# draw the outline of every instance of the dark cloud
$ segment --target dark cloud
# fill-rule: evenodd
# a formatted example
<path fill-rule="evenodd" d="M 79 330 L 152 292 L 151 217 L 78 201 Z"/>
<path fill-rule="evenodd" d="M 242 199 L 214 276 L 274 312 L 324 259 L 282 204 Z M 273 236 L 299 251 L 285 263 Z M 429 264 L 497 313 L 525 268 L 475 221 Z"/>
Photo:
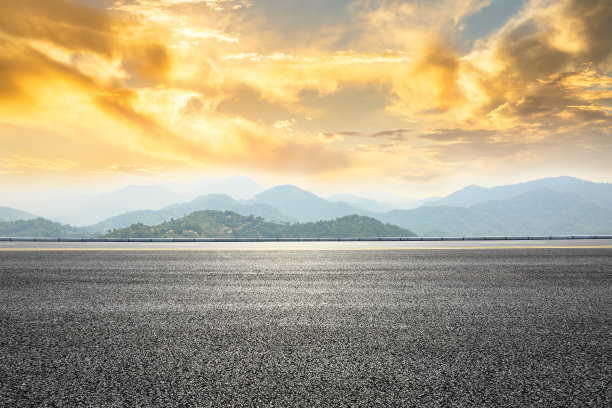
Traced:
<path fill-rule="evenodd" d="M 362 132 L 348 131 L 332 133 L 330 132 L 321 132 L 320 134 L 324 137 L 329 138 L 338 136 L 349 137 L 362 137 L 377 138 L 381 138 L 398 141 L 404 141 L 407 137 L 406 133 L 410 132 L 410 130 L 402 129 L 398 129 L 396 130 L 389 130 L 381 131 L 371 134 L 366 134 Z"/>
<path fill-rule="evenodd" d="M 79 51 L 91 51 L 104 55 L 109 56 L 116 50 L 117 44 L 114 34 L 115 23 L 107 12 L 71 1 L 65 0 L 0 0 L 0 31 L 12 37 L 49 41 L 60 46 Z"/>
<path fill-rule="evenodd" d="M 71 70 L 82 54 L 95 54 L 108 60 L 112 58 L 122 58 L 124 67 L 129 74 L 132 85 L 140 86 L 162 82 L 171 67 L 171 59 L 166 46 L 154 41 L 147 41 L 135 36 L 124 36 L 126 32 L 139 26 L 138 20 L 125 18 L 119 13 L 114 13 L 102 8 L 90 6 L 69 0 L 0 0 L 0 33 L 7 34 L 7 39 L 0 44 L 5 55 L 9 48 L 20 48 L 25 55 L 31 55 L 36 48 L 32 41 L 40 41 L 43 46 L 51 45 L 64 49 L 71 60 L 62 60 L 61 64 Z M 35 65 L 36 61 L 32 59 L 29 64 Z M 27 71 L 38 70 L 36 66 Z"/>
<path fill-rule="evenodd" d="M 532 80 L 542 78 L 585 64 L 598 64 L 609 58 L 612 52 L 612 3 L 607 0 L 561 0 L 541 10 L 531 18 L 522 21 L 503 32 L 497 45 L 497 57 L 507 63 L 511 72 L 516 73 L 523 79 Z"/>
<path fill-rule="evenodd" d="M 587 62 L 591 62 L 597 64 L 609 58 L 612 53 L 612 11 L 612 3 L 608 0 L 568 0 L 563 3 L 569 21 L 570 21 L 568 29 L 578 34 L 583 39 L 585 48 L 580 53 L 581 57 Z"/>
<path fill-rule="evenodd" d="M 158 44 L 149 44 L 145 45 L 140 45 L 132 49 L 124 61 L 123 65 L 125 68 L 138 83 L 133 85 L 147 85 L 145 84 L 155 85 L 165 80 L 165 77 L 171 66 L 171 62 L 169 54 L 165 46 Z"/>
<path fill-rule="evenodd" d="M 181 112 L 185 115 L 193 115 L 198 114 L 201 112 L 204 105 L 201 99 L 197 97 L 192 97 L 187 101 L 185 105 L 182 109 Z"/>
<path fill-rule="evenodd" d="M 441 142 L 447 142 L 468 140 L 470 139 L 483 140 L 495 134 L 495 132 L 491 130 L 480 129 L 474 130 L 468 130 L 457 128 L 452 129 L 434 129 L 428 132 L 418 135 L 418 138 L 423 139 Z"/>
<path fill-rule="evenodd" d="M 428 182 L 434 180 L 442 174 L 439 172 L 420 171 L 422 172 L 407 173 L 399 177 L 399 179 L 408 182 Z"/>
<path fill-rule="evenodd" d="M 380 144 L 379 147 L 380 148 L 383 150 L 388 150 L 396 147 L 399 145 L 396 143 L 382 143 L 384 144 Z"/>
<path fill-rule="evenodd" d="M 486 92 L 489 100 L 476 114 L 490 119 L 493 126 L 511 123 L 517 126 L 531 126 L 551 134 L 576 128 L 588 129 L 599 128 L 604 129 L 612 126 L 608 95 L 612 89 L 609 75 L 612 53 L 612 2 L 604 0 L 560 0 L 543 4 L 533 3 L 518 17 L 498 32 L 488 44 L 492 65 L 498 67 L 492 75 L 482 72 L 479 76 L 480 89 Z M 476 115 L 472 123 L 480 123 Z"/>
<path fill-rule="evenodd" d="M 364 135 L 363 133 L 359 132 L 345 131 L 347 132 L 339 132 L 335 133 L 331 132 L 320 132 L 319 135 L 322 138 L 327 140 L 331 140 L 336 138 L 351 137 L 363 137 Z"/>
<path fill-rule="evenodd" d="M 509 68 L 506 74 L 505 80 L 513 82 L 517 80 L 535 80 L 539 78 L 546 78 L 564 68 L 572 60 L 570 55 L 552 46 L 546 36 L 542 33 L 540 25 L 536 21 L 528 20 L 511 29 L 501 37 L 495 51 L 497 59 L 504 62 Z M 519 78 L 511 78 L 515 75 Z"/>
<path fill-rule="evenodd" d="M 378 138 L 383 138 L 400 141 L 401 140 L 405 140 L 407 137 L 406 133 L 410 132 L 410 130 L 404 129 L 398 129 L 396 130 L 381 131 L 373 134 L 372 133 L 371 137 Z"/>

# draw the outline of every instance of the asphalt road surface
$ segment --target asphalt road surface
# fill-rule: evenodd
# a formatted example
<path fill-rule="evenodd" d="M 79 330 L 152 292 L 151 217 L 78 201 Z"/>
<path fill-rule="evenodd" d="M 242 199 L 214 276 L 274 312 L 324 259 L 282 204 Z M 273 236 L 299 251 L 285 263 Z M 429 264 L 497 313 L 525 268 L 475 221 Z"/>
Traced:
<path fill-rule="evenodd" d="M 276 250 L 122 250 L 42 250 L 0 250 L 0 405 L 8 407 L 33 406 L 525 406 L 612 406 L 612 247 L 474 248 L 348 249 L 344 247 L 326 251 L 290 249 Z"/>

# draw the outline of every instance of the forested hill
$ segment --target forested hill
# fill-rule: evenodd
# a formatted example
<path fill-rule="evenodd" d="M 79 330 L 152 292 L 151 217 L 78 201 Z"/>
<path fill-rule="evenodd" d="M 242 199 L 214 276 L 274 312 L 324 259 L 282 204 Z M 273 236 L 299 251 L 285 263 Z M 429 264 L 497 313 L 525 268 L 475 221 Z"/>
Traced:
<path fill-rule="evenodd" d="M 54 222 L 41 218 L 27 220 L 20 220 L 9 222 L 0 222 L 0 236 L 5 237 L 24 237 L 39 238 L 43 237 L 52 238 L 86 238 L 96 236 L 83 229 L 74 227 Z"/>
<path fill-rule="evenodd" d="M 412 232 L 397 226 L 383 223 L 370 217 L 351 215 L 329 221 L 289 224 L 280 224 L 268 222 L 261 217 L 249 216 L 243 216 L 231 211 L 221 211 L 208 210 L 195 212 L 182 218 L 164 222 L 156 226 L 148 226 L 141 224 L 135 224 L 129 227 L 115 230 L 104 236 L 118 238 L 195 238 L 199 237 L 206 238 L 330 238 L 355 237 L 401 237 L 415 236 Z"/>

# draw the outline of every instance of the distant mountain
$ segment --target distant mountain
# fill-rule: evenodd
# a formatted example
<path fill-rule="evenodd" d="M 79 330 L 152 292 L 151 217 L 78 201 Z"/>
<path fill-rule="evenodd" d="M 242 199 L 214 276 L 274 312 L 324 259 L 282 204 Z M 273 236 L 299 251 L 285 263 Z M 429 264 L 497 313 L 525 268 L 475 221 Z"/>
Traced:
<path fill-rule="evenodd" d="M 11 197 L 7 204 L 12 207 L 23 209 L 51 220 L 78 226 L 91 225 L 128 212 L 147 210 L 158 210 L 166 206 L 177 203 L 184 203 L 206 194 L 227 194 L 237 199 L 249 199 L 266 189 L 248 177 L 231 177 L 224 179 L 204 180 L 199 182 L 186 184 L 182 183 L 168 183 L 161 185 L 132 185 L 104 193 L 95 193 L 83 191 L 38 191 Z"/>
<path fill-rule="evenodd" d="M 487 189 L 472 186 L 446 198 L 449 202 L 466 203 L 470 200 L 483 200 L 492 195 L 511 196 L 497 200 L 491 200 L 468 206 L 425 206 L 410 210 L 394 210 L 386 212 L 375 212 L 359 208 L 359 204 L 326 200 L 312 193 L 291 185 L 278 186 L 262 192 L 250 200 L 237 201 L 226 195 L 213 194 L 200 197 L 188 203 L 170 205 L 160 210 L 129 212 L 86 228 L 92 232 L 101 233 L 139 223 L 153 225 L 197 211 L 206 210 L 232 211 L 240 214 L 251 215 L 275 222 L 312 222 L 333 219 L 353 214 L 372 217 L 416 232 L 420 235 L 519 235 L 582 234 L 607 233 L 611 230 L 609 212 L 612 208 L 605 206 L 608 184 L 591 183 L 576 179 L 562 177 L 555 179 L 539 180 L 521 185 Z M 559 189 L 574 189 L 580 193 L 562 192 L 545 188 L 531 189 L 540 185 L 552 185 Z M 585 197 L 588 193 L 602 201 L 604 206 Z M 356 196 L 336 197 L 360 201 Z M 516 195 L 512 194 L 524 189 L 528 192 Z"/>
<path fill-rule="evenodd" d="M 333 202 L 344 202 L 351 206 L 364 210 L 372 212 L 386 212 L 395 209 L 412 209 L 438 198 L 420 199 L 411 199 L 394 196 L 389 194 L 383 195 L 384 201 L 376 200 L 349 194 L 335 194 L 326 199 Z"/>
<path fill-rule="evenodd" d="M 363 210 L 373 212 L 384 212 L 392 210 L 396 207 L 389 203 L 382 202 L 375 200 L 357 196 L 346 194 L 339 194 L 328 197 L 328 201 L 335 202 L 342 202 L 350 206 Z"/>
<path fill-rule="evenodd" d="M 386 203 L 365 199 L 357 196 L 339 195 L 331 197 L 345 201 L 330 201 L 292 185 L 277 186 L 262 192 L 249 200 L 237 200 L 225 194 L 206 194 L 188 202 L 168 205 L 160 209 L 151 209 L 125 212 L 86 227 L 89 233 L 100 234 L 135 224 L 156 225 L 202 210 L 232 211 L 239 214 L 252 215 L 273 223 L 296 222 L 304 223 L 331 220 L 351 215 L 370 217 L 414 231 L 421 235 L 544 235 L 567 234 L 609 234 L 612 230 L 612 184 L 594 183 L 568 177 L 559 177 L 506 186 L 487 188 L 473 186 L 463 189 L 429 205 L 410 210 L 400 209 L 384 212 Z M 117 210 L 109 204 L 121 201 L 124 206 L 138 205 L 129 200 L 148 199 L 151 205 L 181 197 L 160 186 L 132 186 L 103 195 L 95 202 L 108 212 Z M 32 214 L 0 207 L 0 220 L 5 213 L 13 219 L 25 217 L 34 218 Z M 66 208 L 77 213 L 73 218 L 87 219 L 89 213 L 77 202 Z M 250 179 L 237 181 L 250 185 Z M 168 195 L 162 199 L 154 197 L 158 195 Z M 439 203 L 454 203 L 453 207 Z M 87 207 L 92 212 L 96 207 Z"/>
<path fill-rule="evenodd" d="M 266 189 L 255 181 L 247 177 L 235 176 L 223 180 L 208 184 L 205 190 L 206 194 L 223 194 L 228 195 L 235 199 L 249 199 L 262 192 Z"/>
<path fill-rule="evenodd" d="M 180 212 L 179 216 L 183 216 L 190 213 L 205 209 L 212 210 L 233 211 L 242 214 L 252 215 L 262 217 L 269 221 L 276 221 L 280 222 L 293 220 L 289 217 L 281 212 L 276 208 L 265 204 L 257 203 L 253 203 L 249 201 L 238 201 L 227 195 L 217 194 L 210 194 L 199 197 L 186 204 L 178 204 L 165 207 L 165 210 L 169 210 L 175 213 Z"/>
<path fill-rule="evenodd" d="M 269 221 L 284 222 L 295 220 L 282 213 L 275 208 L 265 204 L 255 203 L 251 204 L 238 201 L 229 196 L 221 194 L 211 194 L 199 197 L 187 203 L 176 204 L 165 207 L 160 210 L 146 210 L 130 212 L 125 213 L 118 216 L 112 217 L 91 226 L 85 227 L 88 231 L 101 233 L 105 233 L 109 230 L 121 228 L 140 223 L 147 225 L 155 225 L 174 218 L 179 218 L 196 211 L 206 210 L 233 211 L 242 214 L 252 215 L 264 218 Z"/>
<path fill-rule="evenodd" d="M 75 228 L 68 225 L 64 225 L 41 218 L 26 220 L 20 220 L 9 222 L 0 222 L 0 236 L 7 237 L 34 237 L 63 238 L 75 238 L 92 237 L 92 234 L 80 228 Z"/>
<path fill-rule="evenodd" d="M 489 201 L 510 199 L 529 192 L 544 189 L 562 193 L 570 193 L 578 195 L 602 207 L 612 208 L 612 184 L 606 183 L 596 183 L 575 178 L 565 176 L 561 177 L 541 179 L 518 184 L 486 188 L 474 185 L 469 186 L 455 192 L 441 199 L 426 203 L 425 206 L 435 206 L 468 207 Z"/>
<path fill-rule="evenodd" d="M 166 188 L 154 185 L 145 185 L 141 186 L 133 185 L 116 190 L 99 194 L 77 194 L 73 193 L 28 204 L 28 208 L 35 208 L 36 212 L 49 219 L 60 222 L 78 226 L 89 225 L 103 220 L 109 217 L 121 214 L 130 211 L 145 209 L 158 209 L 164 206 L 181 201 L 183 197 Z"/>
<path fill-rule="evenodd" d="M 410 210 L 396 210 L 376 216 L 379 219 L 414 231 L 419 235 L 428 236 L 513 235 L 602 234 L 612 233 L 612 209 L 597 205 L 577 194 L 559 192 L 548 189 L 538 189 L 507 200 L 494 200 L 468 207 L 428 206 Z"/>
<path fill-rule="evenodd" d="M 364 237 L 415 236 L 412 232 L 393 225 L 385 224 L 372 218 L 353 215 L 340 218 L 330 221 L 320 221 L 315 223 L 295 224 L 279 224 L 268 222 L 261 217 L 243 216 L 231 211 L 218 211 L 208 210 L 195 212 L 189 215 L 176 220 L 168 221 L 156 226 L 148 226 L 141 224 L 136 224 L 129 227 L 113 231 L 105 236 L 124 238 L 136 237 L 145 238 L 165 237 L 240 238 L 318 238 Z"/>
<path fill-rule="evenodd" d="M 276 208 L 281 212 L 294 219 L 301 222 L 306 222 L 324 220 L 328 220 L 352 214 L 368 216 L 374 215 L 373 212 L 367 211 L 348 204 L 344 202 L 332 202 L 319 197 L 312 193 L 291 185 L 275 186 L 259 194 L 248 202 L 253 203 L 266 204 Z"/>
<path fill-rule="evenodd" d="M 0 206 L 0 221 L 8 222 L 12 221 L 21 220 L 25 220 L 34 219 L 38 217 L 27 212 L 16 209 L 5 207 Z"/>

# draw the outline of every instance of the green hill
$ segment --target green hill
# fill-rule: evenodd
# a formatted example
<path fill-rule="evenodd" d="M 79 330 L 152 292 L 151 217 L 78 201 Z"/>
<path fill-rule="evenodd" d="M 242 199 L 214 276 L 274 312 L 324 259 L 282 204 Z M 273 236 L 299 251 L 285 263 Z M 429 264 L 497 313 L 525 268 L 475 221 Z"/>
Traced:
<path fill-rule="evenodd" d="M 9 222 L 0 222 L 0 236 L 9 237 L 24 237 L 39 238 L 43 237 L 52 238 L 60 237 L 65 238 L 78 238 L 93 237 L 94 235 L 80 228 L 77 228 L 50 221 L 42 218 L 37 218 L 30 220 L 20 220 Z"/>
<path fill-rule="evenodd" d="M 386 224 L 372 218 L 354 215 L 347 216 L 329 221 L 323 221 L 300 224 L 279 224 L 268 222 L 261 217 L 249 216 L 243 216 L 231 211 L 221 211 L 207 210 L 198 211 L 179 219 L 168 221 L 156 226 L 148 226 L 141 224 L 135 224 L 126 228 L 115 230 L 104 236 L 116 238 L 199 238 L 301 238 L 379 237 L 415 236 L 412 232 L 394 225 Z"/>

